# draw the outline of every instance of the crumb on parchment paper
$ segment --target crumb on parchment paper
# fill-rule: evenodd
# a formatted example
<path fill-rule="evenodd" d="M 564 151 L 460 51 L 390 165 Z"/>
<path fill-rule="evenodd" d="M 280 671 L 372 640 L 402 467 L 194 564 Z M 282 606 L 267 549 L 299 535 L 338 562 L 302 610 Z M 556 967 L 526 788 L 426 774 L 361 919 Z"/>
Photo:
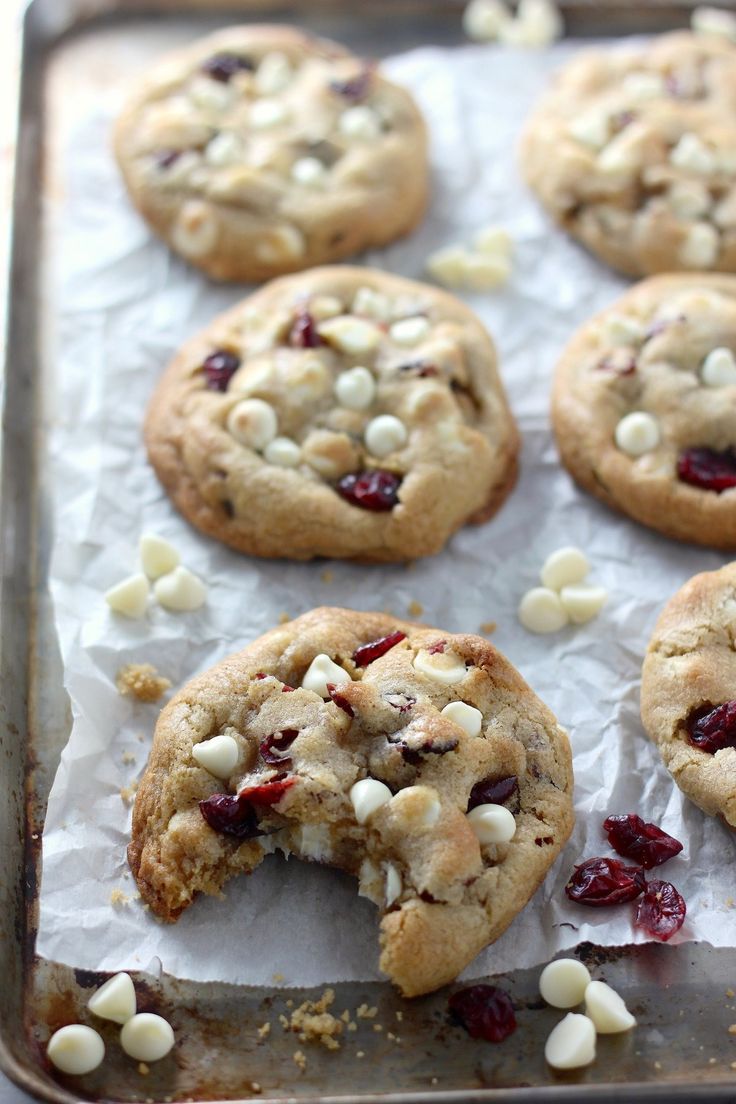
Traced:
<path fill-rule="evenodd" d="M 409 603 L 407 608 L 408 610 L 408 614 L 412 617 L 420 617 L 424 611 L 423 605 L 415 599 L 412 599 Z"/>
<path fill-rule="evenodd" d="M 298 1033 L 300 1041 L 318 1042 L 328 1050 L 339 1050 L 340 1044 L 337 1037 L 342 1033 L 344 1025 L 342 1021 L 328 1011 L 335 998 L 334 990 L 327 988 L 318 1001 L 305 1001 L 291 1013 L 289 1028 Z"/>
<path fill-rule="evenodd" d="M 142 702 L 156 702 L 172 685 L 170 680 L 160 675 L 155 667 L 150 664 L 129 664 L 120 668 L 116 676 L 116 686 L 121 696 L 131 696 Z"/>
<path fill-rule="evenodd" d="M 294 1062 L 302 1072 L 306 1069 L 307 1062 L 306 1057 L 301 1050 L 298 1050 L 293 1053 L 293 1060 Z"/>
<path fill-rule="evenodd" d="M 120 793 L 121 798 L 124 804 L 129 805 L 133 802 L 138 786 L 138 782 L 134 781 L 128 786 L 121 788 Z"/>

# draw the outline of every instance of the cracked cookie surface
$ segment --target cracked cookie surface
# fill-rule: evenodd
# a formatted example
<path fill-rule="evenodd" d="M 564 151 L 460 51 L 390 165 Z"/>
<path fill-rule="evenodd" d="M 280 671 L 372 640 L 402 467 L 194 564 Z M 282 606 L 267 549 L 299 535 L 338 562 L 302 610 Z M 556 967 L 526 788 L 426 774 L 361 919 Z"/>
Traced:
<path fill-rule="evenodd" d="M 708 814 L 723 817 L 727 824 L 736 829 L 736 562 L 719 570 L 694 576 L 671 598 L 658 619 L 647 652 L 642 671 L 641 714 L 646 731 L 658 747 L 663 760 L 680 789 Z"/>
<path fill-rule="evenodd" d="M 278 628 L 188 683 L 160 714 L 147 769 L 136 795 L 129 860 L 143 898 L 159 918 L 174 922 L 200 892 L 218 895 L 229 877 L 252 870 L 274 850 L 338 867 L 359 879 L 359 892 L 374 901 L 380 910 L 381 969 L 408 997 L 428 992 L 452 980 L 489 943 L 496 939 L 530 899 L 568 838 L 573 824 L 571 755 L 566 733 L 509 662 L 485 639 L 407 624 L 387 615 L 320 608 Z M 230 741 L 236 757 L 219 762 L 219 778 L 200 765 L 202 746 L 215 739 Z M 473 823 L 490 809 L 493 823 L 504 823 L 501 842 L 482 842 L 490 827 Z"/>
<path fill-rule="evenodd" d="M 412 230 L 424 213 L 428 194 L 427 141 L 423 120 L 409 92 L 385 79 L 377 68 L 336 44 L 295 28 L 266 25 L 235 27 L 204 38 L 164 59 L 142 80 L 119 119 L 115 131 L 115 152 L 132 200 L 154 231 L 182 256 L 218 280 L 257 281 L 347 257 L 367 248 L 381 246 Z"/>
<path fill-rule="evenodd" d="M 615 304 L 582 326 L 565 350 L 557 368 L 552 398 L 552 420 L 561 460 L 578 483 L 601 500 L 646 525 L 676 539 L 726 549 L 736 549 L 736 278 L 728 275 L 681 275 L 653 277 L 634 286 Z"/>
<path fill-rule="evenodd" d="M 736 45 L 723 37 L 677 32 L 660 37 L 644 47 L 615 47 L 587 51 L 565 66 L 530 118 L 522 140 L 521 159 L 525 177 L 552 218 L 600 258 L 619 271 L 634 276 L 681 270 L 736 270 Z"/>
<path fill-rule="evenodd" d="M 422 284 L 366 268 L 332 266 L 274 281 L 218 318 L 184 346 L 169 367 L 151 400 L 144 433 L 151 463 L 176 506 L 196 527 L 241 551 L 257 555 L 305 559 L 320 556 L 393 561 L 436 553 L 460 525 L 490 519 L 511 490 L 517 474 L 518 434 L 498 375 L 494 345 L 475 315 L 455 297 Z"/>

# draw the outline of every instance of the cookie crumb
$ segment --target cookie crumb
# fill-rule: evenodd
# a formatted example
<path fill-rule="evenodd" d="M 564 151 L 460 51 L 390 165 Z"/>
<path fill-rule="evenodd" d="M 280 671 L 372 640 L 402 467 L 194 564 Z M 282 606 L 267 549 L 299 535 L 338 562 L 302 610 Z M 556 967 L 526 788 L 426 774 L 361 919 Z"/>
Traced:
<path fill-rule="evenodd" d="M 357 1024 L 354 1020 L 350 1020 L 347 1025 L 348 1031 L 353 1032 L 357 1031 Z"/>
<path fill-rule="evenodd" d="M 728 988 L 725 994 L 729 999 L 733 998 L 736 994 L 732 988 Z"/>
<path fill-rule="evenodd" d="M 730 1063 L 730 1068 L 736 1070 L 736 1061 Z"/>
<path fill-rule="evenodd" d="M 343 1022 L 328 1011 L 335 998 L 334 990 L 326 989 L 318 1001 L 306 1001 L 293 1011 L 288 1025 L 292 1031 L 298 1032 L 299 1041 L 318 1042 L 327 1049 L 334 1050 L 341 1048 L 337 1037 L 343 1032 Z"/>
<path fill-rule="evenodd" d="M 346 1009 L 341 1015 L 340 1019 L 347 1024 L 350 1022 L 350 1012 Z"/>
<path fill-rule="evenodd" d="M 654 1063 L 654 1067 L 657 1071 L 662 1069 L 662 1065 L 660 1061 L 655 1061 Z"/>
<path fill-rule="evenodd" d="M 114 888 L 110 894 L 110 904 L 114 907 L 126 907 L 130 903 L 130 899 L 120 888 Z"/>
<path fill-rule="evenodd" d="M 715 1057 L 711 1057 L 709 1060 L 709 1064 L 713 1065 L 717 1063 L 717 1059 Z"/>
<path fill-rule="evenodd" d="M 732 897 L 728 897 L 725 902 L 725 907 L 730 909 L 734 907 L 734 898 Z"/>
<path fill-rule="evenodd" d="M 284 981 L 284 975 L 280 973 L 274 973 L 272 976 L 272 980 L 275 982 L 280 982 Z"/>
<path fill-rule="evenodd" d="M 424 613 L 424 608 L 422 604 L 413 598 L 408 605 L 408 612 L 411 617 L 419 617 Z"/>
<path fill-rule="evenodd" d="M 125 765 L 131 765 L 135 764 L 135 756 L 130 752 L 125 751 L 122 756 L 122 763 Z"/>
<path fill-rule="evenodd" d="M 172 685 L 170 680 L 160 675 L 155 667 L 150 664 L 129 664 L 120 668 L 116 676 L 116 686 L 120 695 L 125 696 L 132 696 L 142 702 L 157 702 L 161 697 Z"/>
<path fill-rule="evenodd" d="M 732 1024 L 728 1027 L 728 1033 L 734 1035 L 736 1035 L 736 1023 Z"/>
<path fill-rule="evenodd" d="M 488 635 L 494 633 L 497 628 L 497 623 L 494 621 L 485 621 L 480 624 L 479 628 L 481 633 Z"/>
<path fill-rule="evenodd" d="M 360 1059 L 364 1057 L 365 1056 L 364 1051 L 360 1050 L 356 1052 L 356 1057 Z"/>
<path fill-rule="evenodd" d="M 138 1070 L 139 1074 L 144 1075 L 148 1075 L 150 1071 L 150 1067 L 144 1062 L 140 1062 L 138 1066 Z"/>
<path fill-rule="evenodd" d="M 262 1087 L 260 1083 L 256 1082 L 251 1082 L 251 1090 L 254 1094 L 258 1094 L 262 1093 Z"/>
<path fill-rule="evenodd" d="M 293 1061 L 303 1073 L 306 1068 L 307 1062 L 306 1057 L 301 1050 L 298 1050 L 293 1053 Z"/>
<path fill-rule="evenodd" d="M 260 1038 L 266 1038 L 270 1034 L 271 1030 L 271 1022 L 266 1022 L 257 1029 L 257 1033 Z"/>
<path fill-rule="evenodd" d="M 121 798 L 124 804 L 130 805 L 134 799 L 138 786 L 138 782 L 136 781 L 125 787 L 121 788 L 120 793 Z"/>
<path fill-rule="evenodd" d="M 287 612 L 283 611 L 278 614 L 278 623 L 283 624 L 288 623 L 292 618 Z"/>
<path fill-rule="evenodd" d="M 290 1029 L 290 1023 L 288 1018 L 285 1015 L 281 1014 L 279 1016 L 279 1022 L 285 1031 Z"/>
<path fill-rule="evenodd" d="M 378 1010 L 377 1006 L 368 1006 L 367 1003 L 362 1003 L 356 1011 L 356 1019 L 372 1019 L 376 1017 Z"/>
<path fill-rule="evenodd" d="M 403 1012 L 399 1010 L 397 1010 L 395 1014 L 396 1019 L 399 1023 L 403 1021 Z"/>
<path fill-rule="evenodd" d="M 383 1031 L 383 1027 L 381 1023 L 376 1023 L 372 1025 L 373 1027 L 373 1031 L 379 1033 Z"/>
<path fill-rule="evenodd" d="M 323 583 L 328 584 L 332 583 L 334 579 L 334 572 L 330 569 L 326 568 L 322 570 L 320 577 Z"/>

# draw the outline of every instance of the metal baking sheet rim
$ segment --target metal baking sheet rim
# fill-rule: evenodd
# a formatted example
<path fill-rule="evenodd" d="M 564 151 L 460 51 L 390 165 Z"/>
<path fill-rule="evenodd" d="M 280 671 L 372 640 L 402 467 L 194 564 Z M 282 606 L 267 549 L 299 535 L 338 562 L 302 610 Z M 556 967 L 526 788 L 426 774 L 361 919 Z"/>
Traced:
<path fill-rule="evenodd" d="M 59 1083 L 42 1066 L 42 1044 L 32 1040 L 28 1006 L 34 969 L 50 970 L 59 983 L 75 971 L 34 960 L 41 831 L 50 776 L 44 758 L 45 726 L 38 685 L 39 662 L 49 643 L 37 629 L 50 614 L 44 583 L 44 523 L 39 496 L 41 429 L 35 416 L 41 359 L 38 319 L 41 306 L 39 237 L 32 231 L 41 221 L 41 176 L 44 71 L 47 59 L 64 38 L 99 22 L 132 17 L 267 15 L 285 16 L 288 5 L 269 0 L 218 0 L 215 10 L 204 0 L 31 0 L 27 7 L 22 39 L 10 248 L 0 482 L 0 758 L 7 799 L 0 807 L 0 967 L 5 983 L 0 990 L 0 1069 L 22 1089 L 39 1099 L 66 1104 L 81 1099 L 114 1099 L 109 1085 L 97 1097 Z M 402 1092 L 303 1093 L 295 1086 L 269 1094 L 233 1092 L 228 1099 L 293 1100 L 323 1104 L 459 1101 L 510 1099 L 518 1102 L 593 1101 L 658 1101 L 675 1096 L 711 1101 L 736 1102 L 736 1082 L 638 1080 L 603 1084 L 561 1083 L 495 1087 L 483 1078 L 483 1060 L 479 1062 L 481 1086 L 452 1090 L 445 1086 Z M 593 0 L 574 0 L 561 4 L 573 30 L 602 33 L 664 28 L 684 22 L 695 0 L 656 0 L 648 5 L 626 0 L 601 5 Z M 700 944 L 655 950 L 703 970 L 703 981 L 717 982 L 730 965 L 736 974 L 736 956 Z M 373 14 L 382 9 L 395 17 L 428 16 L 457 19 L 465 0 L 373 0 Z M 220 1001 L 254 998 L 248 990 L 225 986 L 208 986 Z M 344 9 L 345 0 L 309 0 L 309 12 L 323 14 Z M 153 1085 L 143 1082 L 139 1092 L 120 1099 L 149 1099 Z M 74 977 L 80 996 L 86 988 Z M 197 1099 L 210 1099 L 205 1088 Z M 602 956 L 614 963 L 610 950 Z"/>

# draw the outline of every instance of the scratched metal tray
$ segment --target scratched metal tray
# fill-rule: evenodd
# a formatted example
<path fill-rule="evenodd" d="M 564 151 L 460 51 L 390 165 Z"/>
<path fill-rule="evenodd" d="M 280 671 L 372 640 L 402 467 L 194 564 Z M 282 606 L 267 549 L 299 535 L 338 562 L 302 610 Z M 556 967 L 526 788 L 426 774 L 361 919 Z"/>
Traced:
<path fill-rule="evenodd" d="M 420 44 L 461 42 L 459 0 L 310 0 L 276 3 L 265 0 L 32 0 L 25 23 L 22 56 L 0 484 L 0 786 L 0 1067 L 23 1089 L 44 1100 L 165 1101 L 231 1099 L 341 1101 L 665 1101 L 673 1098 L 736 1102 L 736 1037 L 727 1033 L 736 1011 L 725 990 L 736 983 L 736 953 L 694 944 L 603 950 L 586 943 L 576 953 L 625 995 L 640 1024 L 634 1033 L 599 1039 L 599 1056 L 592 1068 L 564 1075 L 551 1074 L 543 1059 L 543 1041 L 559 1016 L 537 997 L 537 970 L 516 972 L 498 979 L 513 994 L 520 1029 L 500 1047 L 473 1040 L 446 1020 L 446 992 L 406 1003 L 386 984 L 335 984 L 337 1008 L 377 1005 L 377 1021 L 362 1020 L 346 1046 L 334 1053 L 309 1044 L 307 1070 L 300 1072 L 292 1060 L 298 1039 L 278 1027 L 278 1016 L 316 992 L 248 988 L 137 975 L 141 1007 L 162 1012 L 172 1020 L 180 1045 L 145 1076 L 112 1045 L 102 1068 L 82 1079 L 65 1078 L 48 1067 L 43 1045 L 50 1031 L 83 1015 L 89 992 L 104 978 L 38 959 L 34 954 L 40 841 L 47 795 L 71 723 L 46 587 L 49 534 L 45 492 L 44 379 L 54 369 L 45 350 L 44 280 L 50 259 L 43 213 L 44 190 L 54 187 L 53 144 L 47 143 L 45 98 L 50 82 L 70 94 L 95 95 L 95 66 L 86 71 L 79 58 L 102 57 L 117 33 L 145 35 L 155 21 L 169 20 L 174 37 L 191 36 L 236 19 L 264 18 L 298 22 L 374 56 Z M 687 23 L 691 3 L 575 0 L 562 4 L 571 35 L 590 35 L 662 30 Z M 261 1040 L 255 1027 L 271 1019 L 276 1029 Z"/>

